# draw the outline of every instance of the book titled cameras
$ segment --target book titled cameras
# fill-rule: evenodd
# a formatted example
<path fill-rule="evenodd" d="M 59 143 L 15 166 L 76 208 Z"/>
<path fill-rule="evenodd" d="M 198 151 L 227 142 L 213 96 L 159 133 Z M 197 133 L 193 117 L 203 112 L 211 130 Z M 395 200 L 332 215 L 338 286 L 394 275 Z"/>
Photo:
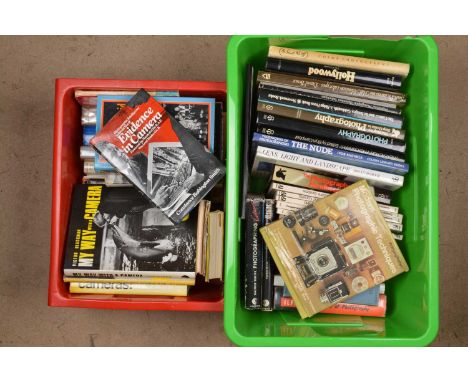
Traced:
<path fill-rule="evenodd" d="M 260 232 L 281 274 L 302 318 L 309 317 L 404 272 L 408 271 L 408 267 L 376 202 L 372 190 L 364 179 L 344 189 L 317 201 L 267 226 L 260 228 Z"/>
<path fill-rule="evenodd" d="M 225 169 L 219 160 L 204 147 L 186 128 L 167 112 L 164 107 L 141 88 L 130 100 L 96 135 L 90 142 L 103 157 L 142 192 L 170 219 L 176 223 L 180 222 L 214 186 L 225 175 Z"/>

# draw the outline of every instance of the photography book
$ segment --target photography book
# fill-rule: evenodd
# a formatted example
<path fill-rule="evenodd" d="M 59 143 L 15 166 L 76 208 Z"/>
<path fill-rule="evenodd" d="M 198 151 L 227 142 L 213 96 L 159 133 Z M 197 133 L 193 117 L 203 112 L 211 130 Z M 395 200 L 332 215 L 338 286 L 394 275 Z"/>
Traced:
<path fill-rule="evenodd" d="M 337 162 L 289 152 L 270 148 L 259 145 L 256 150 L 255 159 L 252 168 L 252 172 L 255 176 L 264 177 L 270 176 L 275 165 L 284 166 L 310 171 L 329 174 L 332 176 L 340 176 L 347 181 L 354 182 L 360 179 L 364 179 L 375 186 L 389 190 L 395 190 L 403 186 L 404 177 L 402 176 L 360 167 L 345 164 Z"/>
<path fill-rule="evenodd" d="M 307 50 L 303 50 L 283 47 L 271 46 L 270 45 L 268 55 L 269 57 L 280 58 L 297 61 L 327 65 L 334 65 L 354 69 L 358 69 L 372 72 L 392 74 L 404 77 L 408 75 L 411 66 L 407 63 L 405 63 L 348 55 L 336 54 L 332 53 Z"/>
<path fill-rule="evenodd" d="M 347 106 L 343 104 L 320 100 L 308 94 L 296 89 L 286 89 L 266 84 L 259 83 L 259 100 L 263 102 L 272 103 L 276 103 L 281 105 L 333 116 L 340 116 L 349 120 L 365 122 L 361 124 L 356 124 L 357 127 L 362 126 L 362 128 L 372 128 L 378 131 L 379 129 L 372 125 L 381 126 L 391 128 L 387 130 L 383 129 L 381 130 L 391 132 L 391 129 L 401 129 L 403 122 L 403 117 L 400 115 L 395 115 L 391 113 L 378 112 L 363 108 Z M 351 122 L 347 123 L 352 127 Z"/>
<path fill-rule="evenodd" d="M 265 211 L 265 198 L 261 195 L 247 194 L 246 204 L 244 252 L 244 305 L 247 310 L 256 310 L 262 308 L 262 291 L 264 243 L 260 235 L 259 229 L 264 225 Z"/>
<path fill-rule="evenodd" d="M 378 296 L 376 305 L 371 305 L 346 301 L 338 303 L 319 312 L 325 314 L 348 315 L 367 317 L 385 317 L 386 313 L 387 301 L 386 295 L 382 294 Z M 274 310 L 296 310 L 296 305 L 292 297 L 284 294 L 286 287 L 274 287 Z"/>
<path fill-rule="evenodd" d="M 70 293 L 100 294 L 117 295 L 147 295 L 170 296 L 187 296 L 188 292 L 188 285 L 182 285 L 153 284 L 131 283 L 97 282 L 71 282 L 69 288 Z"/>
<path fill-rule="evenodd" d="M 408 271 L 408 266 L 379 209 L 371 189 L 366 181 L 362 180 L 346 188 L 316 202 L 260 229 L 261 234 L 292 296 L 302 319 L 309 317 L 404 272 Z"/>
<path fill-rule="evenodd" d="M 281 102 L 287 97 L 277 97 L 278 101 L 266 100 L 259 100 L 257 110 L 261 112 L 270 113 L 275 115 L 293 119 L 313 124 L 312 126 L 308 125 L 312 135 L 316 125 L 338 129 L 344 129 L 358 133 L 371 134 L 377 137 L 373 140 L 381 140 L 381 137 L 387 137 L 391 139 L 404 140 L 406 134 L 406 130 L 385 127 L 363 122 L 337 115 L 333 115 L 325 113 L 310 111 L 303 107 L 298 107 L 288 106 Z"/>
<path fill-rule="evenodd" d="M 272 58 L 267 58 L 265 70 L 284 72 L 308 77 L 312 77 L 341 82 L 380 88 L 393 89 L 401 89 L 403 77 L 396 75 L 365 71 L 356 69 L 349 69 L 341 67 L 302 62 L 282 59 Z"/>
<path fill-rule="evenodd" d="M 197 215 L 196 210 L 188 215 L 185 220 L 175 225 L 141 193 L 133 187 L 107 187 L 103 185 L 78 184 L 74 187 L 64 258 L 64 276 L 106 279 L 147 279 L 153 277 L 185 278 L 194 279 L 195 275 L 197 228 Z"/>
<path fill-rule="evenodd" d="M 296 189 L 303 189 L 303 188 L 315 190 L 317 191 L 315 192 L 308 191 L 307 195 L 311 195 L 317 198 L 325 197 L 329 193 L 335 192 L 347 187 L 353 183 L 344 180 L 321 175 L 311 172 L 296 169 L 282 166 L 275 166 L 273 171 L 271 180 L 273 185 L 276 182 L 286 184 L 292 186 Z M 379 203 L 390 204 L 392 196 L 392 192 L 384 189 L 373 187 L 375 198 Z M 396 207 L 394 212 L 398 214 L 398 208 Z M 390 206 L 385 206 L 385 208 L 395 208 Z M 297 193 L 297 191 L 290 191 Z"/>
<path fill-rule="evenodd" d="M 257 77 L 258 82 L 282 87 L 289 90 L 299 90 L 325 100 L 348 104 L 352 106 L 356 106 L 401 114 L 401 110 L 397 107 L 406 104 L 407 98 L 404 93 L 372 88 L 341 83 L 313 78 L 307 78 L 300 76 L 275 72 L 259 71 Z"/>
<path fill-rule="evenodd" d="M 362 147 L 375 151 L 396 154 L 403 154 L 406 149 L 406 145 L 404 141 L 397 139 L 360 131 L 356 131 L 298 119 L 293 116 L 297 115 L 294 109 L 282 108 L 278 105 L 268 104 L 268 109 L 258 110 L 257 117 L 257 131 L 264 134 L 281 136 L 292 139 L 306 141 L 311 141 L 307 137 L 320 138 L 325 140 L 341 142 L 345 144 Z M 279 129 L 283 132 L 287 132 L 288 135 L 280 134 L 274 130 Z M 288 113 L 288 116 L 278 115 L 283 112 Z M 263 107 L 260 103 L 257 107 Z"/>
<path fill-rule="evenodd" d="M 190 131 L 192 135 L 210 150 L 213 154 L 215 150 L 215 117 L 216 101 L 214 98 L 170 97 L 155 96 L 156 101 L 175 119 L 183 126 Z M 108 95 L 105 94 L 97 96 L 96 114 L 96 134 L 123 108 L 132 97 L 132 95 Z M 111 164 L 106 161 L 98 154 L 94 152 L 95 158 L 95 169 L 101 171 L 110 171 L 114 170 Z"/>
<path fill-rule="evenodd" d="M 395 174 L 400 175 L 405 175 L 409 170 L 409 164 L 398 162 L 349 151 L 341 150 L 324 146 L 316 145 L 311 143 L 298 141 L 259 133 L 254 133 L 253 140 L 253 149 L 258 145 L 274 148 L 294 153 L 313 156 L 318 158 L 331 160 L 338 162 Z"/>
<path fill-rule="evenodd" d="M 173 117 L 152 97 L 142 88 L 130 100 L 96 135 L 90 142 L 98 152 L 121 173 L 123 174 L 169 218 L 176 223 L 180 222 L 216 184 L 225 175 L 225 168 L 217 158 L 212 154 L 183 126 Z"/>

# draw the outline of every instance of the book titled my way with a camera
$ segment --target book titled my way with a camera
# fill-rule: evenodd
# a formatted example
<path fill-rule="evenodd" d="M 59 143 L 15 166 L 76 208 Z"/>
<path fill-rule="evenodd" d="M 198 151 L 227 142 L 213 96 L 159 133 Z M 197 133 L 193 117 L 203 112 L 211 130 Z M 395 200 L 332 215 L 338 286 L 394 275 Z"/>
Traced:
<path fill-rule="evenodd" d="M 347 299 L 408 270 L 408 266 L 379 209 L 371 189 L 364 179 L 344 189 L 317 201 L 259 230 L 292 296 L 302 318 L 309 317 L 337 303 Z"/>
<path fill-rule="evenodd" d="M 165 108 L 141 88 L 129 101 L 97 134 L 90 142 L 107 161 L 126 177 L 158 207 L 170 219 L 175 223 L 179 223 L 215 185 L 225 175 L 225 169 L 221 162 L 202 145 L 195 137 L 164 109 Z"/>

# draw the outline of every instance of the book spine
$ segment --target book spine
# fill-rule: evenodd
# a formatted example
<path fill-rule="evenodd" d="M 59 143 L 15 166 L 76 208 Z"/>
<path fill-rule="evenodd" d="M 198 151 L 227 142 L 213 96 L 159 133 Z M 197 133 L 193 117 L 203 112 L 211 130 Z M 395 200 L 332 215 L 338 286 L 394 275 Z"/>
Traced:
<path fill-rule="evenodd" d="M 258 128 L 271 127 L 278 128 L 282 130 L 288 130 L 297 134 L 297 136 L 321 138 L 326 140 L 342 142 L 349 145 L 363 146 L 376 151 L 382 151 L 388 153 L 404 153 L 406 148 L 406 144 L 402 141 L 367 133 L 360 132 L 326 126 L 303 121 L 298 119 L 287 118 L 274 113 L 278 105 L 270 105 L 272 108 L 271 112 L 266 113 L 261 111 L 257 112 L 257 132 L 261 132 L 270 135 L 271 133 L 259 131 Z M 304 140 L 297 138 L 295 140 Z"/>
<path fill-rule="evenodd" d="M 272 176 L 272 180 L 276 182 L 290 184 L 290 185 L 299 189 L 312 189 L 318 191 L 322 191 L 326 193 L 333 193 L 349 186 L 352 183 L 340 179 L 336 179 L 305 171 L 277 166 Z M 390 203 L 392 195 L 391 191 L 375 187 L 373 187 L 374 191 L 374 196 L 386 199 Z"/>
<path fill-rule="evenodd" d="M 347 179 L 354 181 L 361 179 L 366 179 L 369 183 L 385 189 L 394 190 L 400 188 L 403 184 L 403 177 L 401 176 L 344 164 L 336 162 L 315 158 L 298 154 L 294 154 L 279 150 L 258 146 L 252 172 L 261 176 L 262 172 L 270 173 L 274 164 L 298 168 L 305 170 L 312 170 L 330 173 L 330 174 L 343 176 Z M 262 163 L 270 164 L 270 166 L 266 165 L 262 165 Z"/>
<path fill-rule="evenodd" d="M 254 133 L 253 142 L 260 145 L 300 154 L 313 156 L 319 158 L 372 169 L 402 175 L 406 174 L 409 169 L 409 165 L 405 163 L 397 162 L 375 157 L 368 156 L 368 155 L 351 152 L 298 141 L 258 133 Z"/>
<path fill-rule="evenodd" d="M 272 182 L 268 190 L 268 195 L 272 195 L 276 200 L 281 201 L 292 200 L 299 200 L 308 204 L 324 197 L 328 196 L 330 194 L 312 190 L 302 189 L 298 187 L 290 186 L 274 182 Z M 389 221 L 393 221 L 394 216 L 403 216 L 398 214 L 388 212 L 386 207 L 390 207 L 394 208 L 393 206 L 389 206 L 378 203 L 379 208 L 384 216 L 389 216 Z"/>
<path fill-rule="evenodd" d="M 191 286 L 195 285 L 195 279 L 183 278 L 178 279 L 169 277 L 156 277 L 130 278 L 106 278 L 76 277 L 72 277 L 64 276 L 63 279 L 64 282 L 87 283 L 119 283 L 142 284 L 153 284 L 176 285 L 184 285 Z"/>
<path fill-rule="evenodd" d="M 134 271 L 122 270 L 88 269 L 64 268 L 64 276 L 69 277 L 78 277 L 101 278 L 136 278 L 138 279 L 144 277 L 160 277 L 181 278 L 186 277 L 194 279 L 195 277 L 195 272 L 188 272 L 166 271 Z"/>
<path fill-rule="evenodd" d="M 102 294 L 121 295 L 150 295 L 173 296 L 187 296 L 188 292 L 188 287 L 185 285 L 168 285 L 146 284 L 117 283 L 109 282 L 104 283 L 94 282 L 88 283 L 86 282 L 71 282 L 69 287 L 70 293 Z"/>
<path fill-rule="evenodd" d="M 257 110 L 260 111 L 315 124 L 325 126 L 341 129 L 342 128 L 360 133 L 371 134 L 383 137 L 387 137 L 392 139 L 403 140 L 405 136 L 405 130 L 390 128 L 358 121 L 340 116 L 308 110 L 304 106 L 298 107 L 294 106 L 293 98 L 289 98 L 289 105 L 287 106 L 282 102 L 288 98 L 281 96 L 278 102 L 270 100 L 259 102 Z"/>
<path fill-rule="evenodd" d="M 401 114 L 401 110 L 396 107 L 403 106 L 407 100 L 404 93 L 352 85 L 334 82 L 335 81 L 326 81 L 313 78 L 308 78 L 275 72 L 258 71 L 257 81 L 261 83 L 266 83 L 291 89 L 300 89 L 301 91 L 321 97 L 328 96 L 342 103 L 348 101 L 360 103 L 367 108 L 383 107 L 384 109 L 390 109 L 397 113 Z"/>
<path fill-rule="evenodd" d="M 278 196 L 278 194 L 275 194 L 275 198 L 276 202 L 275 206 L 277 211 L 283 211 L 281 212 L 288 211 L 290 214 L 309 205 L 315 201 L 308 201 Z M 387 215 L 383 215 L 384 219 L 387 224 L 392 232 L 400 232 L 395 230 L 394 223 L 388 219 Z"/>
<path fill-rule="evenodd" d="M 386 295 L 379 295 L 379 304 L 375 306 L 359 304 L 339 303 L 320 312 L 324 314 L 353 315 L 372 317 L 385 317 L 386 311 Z M 292 309 L 296 307 L 294 300 L 290 297 L 280 297 L 279 302 L 279 309 Z"/>
<path fill-rule="evenodd" d="M 271 255 L 266 245 L 263 245 L 263 268 L 262 301 L 262 311 L 271 311 L 273 307 L 273 287 L 272 266 L 271 261 L 272 263 Z M 272 224 L 273 218 L 273 212 L 274 200 L 270 199 L 265 199 L 265 204 L 264 225 Z"/>
<path fill-rule="evenodd" d="M 349 83 L 374 87 L 399 90 L 402 85 L 402 77 L 400 76 L 369 72 L 355 69 L 351 70 L 341 67 L 316 64 L 311 64 L 295 61 L 273 58 L 268 58 L 266 64 L 266 69 L 269 70 L 294 74 L 302 76 L 332 80 L 339 82 Z"/>
<path fill-rule="evenodd" d="M 358 147 L 361 145 L 349 145 L 341 142 L 335 142 L 307 135 L 296 134 L 295 132 L 269 126 L 257 127 L 257 132 L 267 135 L 287 138 L 290 139 L 305 142 L 352 152 L 364 154 L 375 157 L 390 160 L 397 162 L 404 163 L 404 159 L 402 154 L 392 154 L 380 152 L 362 147 Z"/>
<path fill-rule="evenodd" d="M 389 128 L 390 129 L 382 129 L 382 131 L 392 132 L 393 129 L 401 129 L 403 124 L 403 117 L 400 115 L 396 115 L 389 113 L 379 113 L 367 109 L 355 107 L 351 107 L 328 101 L 323 101 L 312 96 L 296 90 L 287 90 L 273 86 L 260 84 L 258 96 L 260 101 L 271 103 L 276 103 L 298 108 L 303 110 L 316 112 L 339 117 L 342 116 L 352 120 L 364 122 L 361 124 L 355 124 L 364 128 L 371 128 L 372 124 Z M 349 126 L 354 126 L 350 121 Z M 394 136 L 399 132 L 393 132 Z"/>
<path fill-rule="evenodd" d="M 397 75 L 404 77 L 408 75 L 410 68 L 410 64 L 383 60 L 360 57 L 312 51 L 272 46 L 271 45 L 267 56 L 280 59 L 282 58 L 294 61 L 299 61 L 303 62 L 316 63 L 326 65 L 334 65 L 347 68 L 363 70 L 373 72 Z"/>
<path fill-rule="evenodd" d="M 246 206 L 245 253 L 245 308 L 251 310 L 261 309 L 261 283 L 262 279 L 261 274 L 262 266 L 261 261 L 263 240 L 261 239 L 259 230 L 262 225 L 263 215 L 263 201 L 260 197 L 252 196 L 247 196 Z"/>

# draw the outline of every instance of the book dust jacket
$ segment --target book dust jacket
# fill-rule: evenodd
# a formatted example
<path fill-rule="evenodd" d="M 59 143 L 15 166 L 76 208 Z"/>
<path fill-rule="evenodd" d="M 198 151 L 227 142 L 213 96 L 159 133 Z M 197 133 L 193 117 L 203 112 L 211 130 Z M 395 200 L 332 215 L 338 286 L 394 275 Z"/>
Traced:
<path fill-rule="evenodd" d="M 371 189 L 364 179 L 342 190 L 315 202 L 271 224 L 259 229 L 291 294 L 302 318 L 306 318 L 347 299 L 408 270 L 408 266 L 379 209 Z"/>
<path fill-rule="evenodd" d="M 170 219 L 175 223 L 179 223 L 215 185 L 225 175 L 225 168 L 217 158 L 212 154 L 185 128 L 174 118 L 168 114 L 161 104 L 148 94 L 145 90 L 141 89 L 135 95 L 101 130 L 90 142 L 102 156 L 127 178 L 142 192 Z"/>

